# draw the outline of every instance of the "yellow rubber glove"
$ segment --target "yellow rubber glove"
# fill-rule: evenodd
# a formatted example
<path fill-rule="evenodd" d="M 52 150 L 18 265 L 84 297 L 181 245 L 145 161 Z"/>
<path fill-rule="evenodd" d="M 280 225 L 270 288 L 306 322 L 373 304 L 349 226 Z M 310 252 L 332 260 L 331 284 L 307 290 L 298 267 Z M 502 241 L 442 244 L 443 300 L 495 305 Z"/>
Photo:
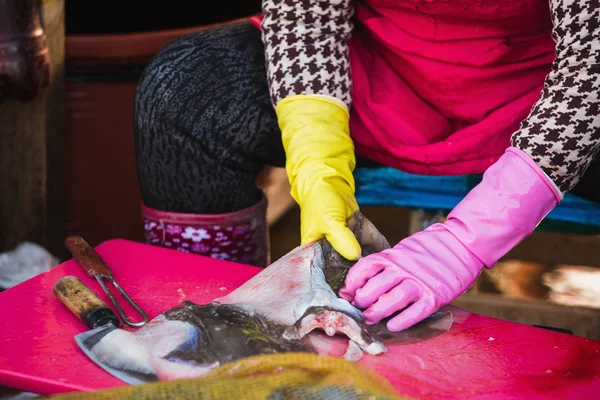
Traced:
<path fill-rule="evenodd" d="M 355 187 L 353 172 L 355 165 L 354 147 L 349 132 L 349 114 L 345 107 L 331 100 L 309 95 L 295 95 L 285 98 L 277 104 L 276 110 L 286 156 L 286 170 L 291 186 L 291 194 L 301 208 L 301 244 L 316 241 L 325 237 L 342 256 L 350 260 L 357 260 L 361 253 L 360 245 L 346 224 L 347 220 L 358 208 L 354 193 Z"/>

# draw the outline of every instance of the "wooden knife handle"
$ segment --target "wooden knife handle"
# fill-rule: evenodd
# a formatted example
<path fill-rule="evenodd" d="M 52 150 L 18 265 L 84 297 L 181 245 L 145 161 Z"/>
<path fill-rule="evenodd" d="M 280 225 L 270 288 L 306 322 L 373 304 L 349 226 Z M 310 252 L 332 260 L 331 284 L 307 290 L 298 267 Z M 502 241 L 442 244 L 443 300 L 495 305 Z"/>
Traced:
<path fill-rule="evenodd" d="M 67 276 L 58 280 L 54 287 L 54 294 L 68 309 L 91 329 L 111 323 L 117 327 L 120 325 L 120 321 L 110 307 L 103 301 L 88 287 L 79 279 L 74 276 Z"/>
<path fill-rule="evenodd" d="M 94 277 L 96 274 L 105 277 L 109 276 L 111 274 L 111 270 L 100 256 L 82 237 L 76 236 L 70 236 L 65 241 L 65 245 L 73 256 L 81 265 L 86 272 L 90 277 Z"/>

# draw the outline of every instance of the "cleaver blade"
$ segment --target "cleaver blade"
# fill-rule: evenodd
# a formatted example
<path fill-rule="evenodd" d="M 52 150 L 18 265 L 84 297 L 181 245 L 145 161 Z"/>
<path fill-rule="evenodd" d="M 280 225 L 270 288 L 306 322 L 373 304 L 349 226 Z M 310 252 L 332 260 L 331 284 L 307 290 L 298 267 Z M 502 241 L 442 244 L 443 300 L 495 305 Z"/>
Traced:
<path fill-rule="evenodd" d="M 115 369 L 105 363 L 95 355 L 92 348 L 99 343 L 101 339 L 120 327 L 120 320 L 109 306 L 103 301 L 87 286 L 81 280 L 74 276 L 65 276 L 57 281 L 54 287 L 54 294 L 76 317 L 86 324 L 90 330 L 74 336 L 74 339 L 78 346 L 90 360 L 110 374 L 122 381 L 131 385 L 139 385 L 159 381 L 155 375 Z"/>

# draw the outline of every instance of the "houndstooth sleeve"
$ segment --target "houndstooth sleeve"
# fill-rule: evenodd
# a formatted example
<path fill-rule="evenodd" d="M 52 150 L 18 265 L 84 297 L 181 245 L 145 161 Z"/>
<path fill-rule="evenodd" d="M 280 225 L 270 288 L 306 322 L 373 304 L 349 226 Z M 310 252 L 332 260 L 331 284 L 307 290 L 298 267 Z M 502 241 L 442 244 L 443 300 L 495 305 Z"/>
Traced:
<path fill-rule="evenodd" d="M 551 71 L 546 78 L 542 93 L 526 120 L 522 122 L 520 129 L 512 136 L 511 144 L 529 154 L 560 190 L 563 194 L 571 190 L 578 182 L 600 149 L 600 0 L 550 0 L 553 19 L 553 37 L 556 43 L 556 58 Z"/>
<path fill-rule="evenodd" d="M 263 0 L 262 36 L 264 41 L 268 82 L 272 100 L 275 105 L 285 97 L 297 94 L 307 94 L 331 96 L 337 98 L 349 108 L 351 103 L 351 78 L 348 46 L 347 42 L 353 27 L 351 21 L 354 10 L 353 0 Z"/>

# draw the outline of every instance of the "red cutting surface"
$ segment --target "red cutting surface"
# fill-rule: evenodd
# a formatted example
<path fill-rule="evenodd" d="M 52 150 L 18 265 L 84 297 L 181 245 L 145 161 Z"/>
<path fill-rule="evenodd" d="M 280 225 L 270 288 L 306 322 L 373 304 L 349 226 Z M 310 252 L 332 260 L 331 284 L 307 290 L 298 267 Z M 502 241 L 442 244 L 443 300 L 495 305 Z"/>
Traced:
<path fill-rule="evenodd" d="M 373 368 L 390 381 L 400 394 L 421 398 L 453 399 L 458 398 L 482 399 L 495 398 L 509 399 L 524 398 L 591 399 L 600 397 L 600 342 L 481 316 L 451 307 L 455 319 L 451 330 L 443 335 L 422 343 L 392 347 L 386 355 L 364 357 L 360 362 Z M 71 391 L 89 391 L 125 385 L 91 362 L 78 348 L 72 337 L 88 329 L 54 297 L 52 289 L 56 281 L 66 275 L 76 275 L 109 304 L 109 300 L 95 280 L 88 278 L 75 261 L 71 260 L 0 294 L 0 385 L 47 395 Z M 150 318 L 186 299 L 204 304 L 233 290 L 261 269 L 122 240 L 112 240 L 99 245 L 96 249 L 112 268 L 114 277 L 148 314 Z"/>

